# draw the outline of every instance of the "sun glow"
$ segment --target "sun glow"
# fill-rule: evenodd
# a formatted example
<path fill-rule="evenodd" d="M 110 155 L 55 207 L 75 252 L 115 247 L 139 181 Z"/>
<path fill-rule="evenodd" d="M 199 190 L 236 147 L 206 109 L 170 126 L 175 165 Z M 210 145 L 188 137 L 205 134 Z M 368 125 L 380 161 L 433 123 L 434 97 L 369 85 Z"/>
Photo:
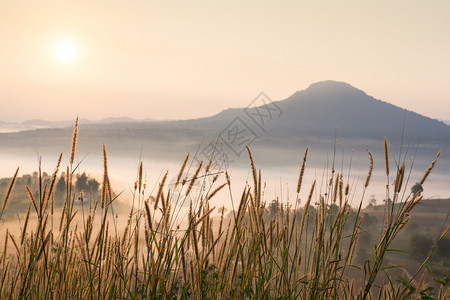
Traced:
<path fill-rule="evenodd" d="M 57 59 L 63 62 L 70 62 L 76 59 L 78 55 L 78 49 L 77 45 L 74 41 L 70 40 L 62 40 L 55 44 L 54 49 L 54 53 Z"/>

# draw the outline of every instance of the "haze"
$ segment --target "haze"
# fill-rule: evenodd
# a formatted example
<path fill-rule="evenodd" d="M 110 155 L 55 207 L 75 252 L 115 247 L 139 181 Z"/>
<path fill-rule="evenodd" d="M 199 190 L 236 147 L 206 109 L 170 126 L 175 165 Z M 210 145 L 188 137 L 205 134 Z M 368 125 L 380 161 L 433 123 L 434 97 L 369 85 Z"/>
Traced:
<path fill-rule="evenodd" d="M 183 119 L 212 115 L 227 107 L 245 107 L 262 90 L 275 100 L 283 99 L 314 82 L 329 79 L 347 82 L 380 99 L 434 118 L 450 120 L 450 89 L 447 82 L 450 77 L 450 38 L 450 3 L 441 1 L 286 1 L 282 3 L 275 1 L 132 1 L 126 2 L 94 1 L 17 1 L 1 0 L 0 5 L 0 121 L 23 121 L 29 119 L 65 120 L 79 117 L 93 119 L 127 116 L 136 118 Z"/>

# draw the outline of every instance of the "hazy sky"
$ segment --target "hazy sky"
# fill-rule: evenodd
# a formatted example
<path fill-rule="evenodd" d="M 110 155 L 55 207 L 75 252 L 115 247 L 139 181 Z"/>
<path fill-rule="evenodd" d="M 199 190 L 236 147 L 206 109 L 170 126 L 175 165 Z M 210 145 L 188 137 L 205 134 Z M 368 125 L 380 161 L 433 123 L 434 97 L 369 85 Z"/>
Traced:
<path fill-rule="evenodd" d="M 138 118 L 170 119 L 208 116 L 228 107 L 244 107 L 262 90 L 275 100 L 281 100 L 317 81 L 328 80 L 345 81 L 377 98 L 434 118 L 450 120 L 450 1 L 345 1 L 149 1 L 32 1 L 0 0 L 0 121 L 21 121 L 33 118 L 56 120 L 72 119 L 76 116 L 92 119 L 127 116 Z"/>

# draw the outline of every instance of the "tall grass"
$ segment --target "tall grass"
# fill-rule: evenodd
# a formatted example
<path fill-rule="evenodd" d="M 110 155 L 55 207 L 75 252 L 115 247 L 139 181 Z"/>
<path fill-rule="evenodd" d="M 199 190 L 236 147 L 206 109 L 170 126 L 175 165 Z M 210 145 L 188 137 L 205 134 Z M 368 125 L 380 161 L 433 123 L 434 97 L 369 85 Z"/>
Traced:
<path fill-rule="evenodd" d="M 201 174 L 204 170 L 208 176 L 210 161 L 203 170 L 200 162 L 191 178 L 183 178 L 189 159 L 189 154 L 183 163 L 175 184 L 181 193 L 174 193 L 167 186 L 167 172 L 163 177 L 154 195 L 147 196 L 142 163 L 139 164 L 131 208 L 124 228 L 120 228 L 114 208 L 117 197 L 112 190 L 109 179 L 106 146 L 103 146 L 104 172 L 101 197 L 79 205 L 75 202 L 85 198 L 84 191 L 74 190 L 72 179 L 78 167 L 74 162 L 78 133 L 78 124 L 76 121 L 69 164 L 66 173 L 66 194 L 63 208 L 58 217 L 55 212 L 53 190 L 61 161 L 60 157 L 49 185 L 40 184 L 38 199 L 27 186 L 30 203 L 19 237 L 6 231 L 3 250 L 0 255 L 0 298 L 67 299 L 241 299 L 245 298 L 260 299 L 282 298 L 286 299 L 401 299 L 415 297 L 410 288 L 420 269 L 403 285 L 388 276 L 388 268 L 383 262 L 392 242 L 408 221 L 408 215 L 423 198 L 416 194 L 405 194 L 405 181 L 406 165 L 402 162 L 397 165 L 394 191 L 390 195 L 388 146 L 385 140 L 386 175 L 388 182 L 385 195 L 393 201 L 386 201 L 384 226 L 371 256 L 365 261 L 362 283 L 358 283 L 350 273 L 358 267 L 353 263 L 362 221 L 361 208 L 373 168 L 373 156 L 369 150 L 369 170 L 356 211 L 350 207 L 351 196 L 350 185 L 343 174 L 332 169 L 328 174 L 325 190 L 319 192 L 315 181 L 308 189 L 309 193 L 304 205 L 299 206 L 307 160 L 308 148 L 303 157 L 294 202 L 269 207 L 263 198 L 263 184 L 261 172 L 257 168 L 251 152 L 247 147 L 253 183 L 243 189 L 238 206 L 227 215 L 209 204 L 219 191 L 227 189 L 232 199 L 231 180 L 227 172 L 224 179 L 216 175 L 210 184 Z M 2 206 L 1 216 L 6 208 L 17 175 L 16 171 Z M 180 204 L 189 194 L 194 198 L 184 216 Z M 448 290 L 442 285 L 438 297 L 442 299 L 449 296 Z M 34 228 L 30 232 L 28 225 L 33 213 L 36 220 Z M 423 177 L 422 184 L 437 161 L 433 161 Z M 193 185 L 201 185 L 201 193 L 193 195 Z M 77 213 L 82 222 L 75 222 Z M 441 238 L 448 232 L 448 228 L 442 233 Z"/>

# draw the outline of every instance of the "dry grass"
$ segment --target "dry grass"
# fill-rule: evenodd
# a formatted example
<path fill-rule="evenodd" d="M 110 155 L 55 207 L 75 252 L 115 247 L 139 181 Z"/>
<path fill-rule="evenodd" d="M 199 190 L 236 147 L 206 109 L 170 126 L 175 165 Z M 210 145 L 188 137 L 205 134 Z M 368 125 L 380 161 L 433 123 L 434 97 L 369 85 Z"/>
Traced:
<path fill-rule="evenodd" d="M 332 170 L 325 193 L 317 193 L 315 180 L 310 189 L 309 196 L 303 208 L 288 203 L 266 208 L 262 194 L 261 172 L 257 169 L 249 148 L 248 152 L 254 185 L 244 188 L 238 208 L 232 210 L 228 217 L 223 212 L 214 218 L 215 207 L 210 208 L 210 201 L 220 190 L 231 187 L 228 172 L 224 183 L 218 177 L 208 186 L 201 175 L 202 163 L 198 165 L 193 178 L 181 179 L 189 157 L 185 159 L 176 181 L 185 192 L 175 195 L 166 186 L 167 172 L 161 181 L 155 198 L 146 196 L 143 181 L 143 164 L 139 165 L 132 207 L 124 230 L 119 230 L 114 208 L 115 196 L 111 189 L 108 173 L 106 147 L 103 147 L 104 159 L 104 176 L 100 199 L 90 199 L 89 208 L 77 210 L 75 204 L 80 192 L 73 189 L 72 178 L 77 167 L 73 165 L 78 129 L 76 124 L 66 181 L 67 185 L 64 207 L 58 221 L 53 211 L 52 200 L 54 181 L 59 169 L 59 161 L 50 186 L 40 186 L 38 199 L 29 189 L 30 205 L 19 237 L 6 232 L 3 251 L 0 255 L 0 292 L 2 298 L 65 299 L 248 299 L 270 299 L 274 298 L 293 299 L 401 299 L 415 297 L 410 292 L 413 280 L 423 268 L 424 264 L 406 285 L 395 285 L 385 273 L 387 267 L 383 265 L 384 256 L 398 233 L 408 221 L 408 213 L 423 199 L 416 194 L 400 197 L 405 170 L 405 164 L 398 166 L 392 203 L 387 202 L 384 227 L 374 252 L 366 260 L 363 284 L 359 286 L 349 274 L 355 266 L 353 261 L 362 222 L 361 209 L 353 210 L 349 204 L 349 183 L 344 181 L 344 176 Z M 194 183 L 202 185 L 202 191 L 191 204 L 186 223 L 180 224 L 180 210 L 177 204 L 183 195 L 190 195 Z M 297 190 L 298 201 L 306 165 L 308 148 L 302 161 Z M 370 151 L 369 173 L 362 191 L 361 204 L 372 173 L 373 159 Z M 37 220 L 34 229 L 28 230 L 28 220 L 33 213 Z M 381 276 L 387 278 L 386 284 L 380 286 L 374 283 Z M 439 296 L 443 299 L 450 294 L 442 285 Z M 82 214 L 82 223 L 74 223 L 75 214 Z M 7 203 L 7 196 L 3 203 L 2 215 Z M 59 229 L 53 228 L 53 222 L 60 224 Z M 423 275 L 418 286 L 424 286 Z M 424 178 L 434 166 L 434 160 Z M 388 150 L 385 140 L 386 162 Z"/>

